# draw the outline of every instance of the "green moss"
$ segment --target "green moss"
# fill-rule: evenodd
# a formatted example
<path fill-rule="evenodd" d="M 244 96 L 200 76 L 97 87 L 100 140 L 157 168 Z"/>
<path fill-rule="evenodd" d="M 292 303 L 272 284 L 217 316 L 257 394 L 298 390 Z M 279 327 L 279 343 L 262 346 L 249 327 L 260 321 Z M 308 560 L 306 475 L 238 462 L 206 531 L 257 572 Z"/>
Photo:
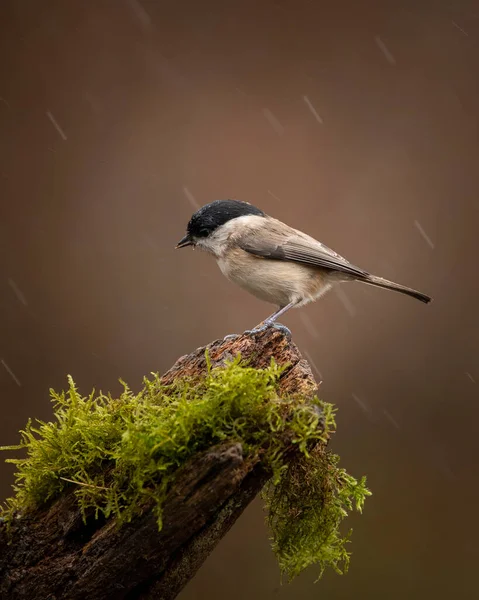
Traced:
<path fill-rule="evenodd" d="M 277 485 L 268 485 L 263 493 L 268 511 L 267 521 L 273 533 L 272 546 L 278 559 L 281 570 L 291 580 L 311 564 L 319 564 L 321 578 L 325 568 L 330 566 L 339 574 L 346 572 L 349 566 L 350 554 L 345 548 L 352 531 L 345 536 L 340 533 L 341 522 L 354 507 L 361 513 L 365 499 L 372 493 L 366 488 L 365 476 L 359 481 L 338 467 L 339 457 L 329 452 L 321 445 L 317 445 L 309 455 L 305 454 L 291 464 Z"/>
<path fill-rule="evenodd" d="M 359 482 L 337 467 L 337 457 L 326 451 L 325 446 L 335 426 L 333 407 L 316 399 L 307 401 L 297 396 L 282 399 L 278 395 L 278 381 L 283 369 L 272 361 L 268 369 L 258 370 L 242 364 L 239 357 L 222 368 L 209 369 L 205 379 L 199 382 L 180 380 L 169 386 L 162 385 L 158 374 L 144 381 L 144 388 L 136 396 L 123 381 L 124 390 L 118 399 L 92 392 L 87 398 L 80 395 L 70 376 L 68 391 L 59 394 L 51 390 L 56 422 L 28 422 L 18 446 L 3 447 L 4 450 L 26 449 L 26 458 L 7 460 L 17 465 L 15 493 L 2 510 L 2 517 L 8 521 L 19 511 L 23 513 L 36 510 L 72 486 L 84 515 L 92 508 L 108 517 L 115 516 L 120 523 L 130 521 L 148 500 L 154 499 L 158 525 L 161 529 L 163 503 L 179 468 L 195 454 L 225 440 L 241 442 L 246 457 L 258 457 L 273 470 L 272 482 L 264 492 L 273 536 L 273 547 L 283 572 L 292 578 L 311 564 L 318 563 L 322 572 L 328 564 L 339 572 L 347 566 L 349 559 L 345 546 L 348 538 L 340 535 L 340 523 L 354 504 L 360 510 L 368 492 L 364 479 Z M 300 458 L 288 464 L 284 456 L 292 441 L 300 448 Z M 311 453 L 307 451 L 314 442 L 320 442 Z"/>

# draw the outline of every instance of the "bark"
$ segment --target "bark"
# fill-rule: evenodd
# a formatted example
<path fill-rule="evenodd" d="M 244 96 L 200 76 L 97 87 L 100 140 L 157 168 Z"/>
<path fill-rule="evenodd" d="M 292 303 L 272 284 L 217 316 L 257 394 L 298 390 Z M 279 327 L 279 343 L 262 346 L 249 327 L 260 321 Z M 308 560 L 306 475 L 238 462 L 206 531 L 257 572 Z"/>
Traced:
<path fill-rule="evenodd" d="M 194 575 L 203 562 L 267 481 L 270 474 L 260 462 L 255 463 L 243 457 L 241 445 L 237 443 L 224 443 L 194 457 L 179 473 L 164 505 L 163 528 L 159 532 L 151 505 L 145 505 L 141 515 L 119 529 L 114 519 L 95 519 L 92 514 L 84 525 L 72 493 L 65 494 L 48 507 L 37 513 L 16 519 L 7 533 L 6 525 L 0 525 L 0 598 L 19 599 L 75 600 L 80 599 L 173 599 Z M 213 367 L 240 353 L 256 368 L 267 367 L 272 356 L 280 364 L 291 363 L 279 382 L 281 393 L 297 392 L 309 397 L 316 392 L 317 387 L 309 366 L 302 358 L 296 346 L 278 330 L 270 328 L 264 332 L 211 343 L 207 347 Z M 181 357 L 163 377 L 165 384 L 183 376 L 201 377 L 206 370 L 205 348 L 200 348 L 190 354 Z"/>

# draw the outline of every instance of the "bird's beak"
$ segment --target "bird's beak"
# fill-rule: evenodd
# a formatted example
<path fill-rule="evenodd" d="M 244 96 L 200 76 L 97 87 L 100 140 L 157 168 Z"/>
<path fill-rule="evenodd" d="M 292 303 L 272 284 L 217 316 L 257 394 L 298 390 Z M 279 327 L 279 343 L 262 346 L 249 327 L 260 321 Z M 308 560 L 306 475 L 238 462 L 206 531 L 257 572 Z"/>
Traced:
<path fill-rule="evenodd" d="M 192 245 L 194 245 L 194 243 L 191 239 L 187 233 L 178 243 L 175 249 L 183 248 Z"/>

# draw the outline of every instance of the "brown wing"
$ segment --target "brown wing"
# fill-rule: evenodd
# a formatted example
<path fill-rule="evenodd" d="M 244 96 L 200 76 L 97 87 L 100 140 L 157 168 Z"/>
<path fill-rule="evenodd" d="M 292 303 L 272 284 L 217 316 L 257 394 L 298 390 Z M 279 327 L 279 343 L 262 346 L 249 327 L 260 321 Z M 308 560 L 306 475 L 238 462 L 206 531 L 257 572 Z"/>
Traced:
<path fill-rule="evenodd" d="M 289 261 L 309 266 L 342 272 L 353 277 L 364 278 L 369 273 L 351 264 L 345 259 L 326 246 L 315 240 L 306 236 L 296 235 L 286 236 L 281 240 L 282 236 L 273 234 L 270 240 L 265 240 L 252 231 L 249 235 L 242 236 L 237 242 L 240 248 L 253 255 L 267 259 Z"/>

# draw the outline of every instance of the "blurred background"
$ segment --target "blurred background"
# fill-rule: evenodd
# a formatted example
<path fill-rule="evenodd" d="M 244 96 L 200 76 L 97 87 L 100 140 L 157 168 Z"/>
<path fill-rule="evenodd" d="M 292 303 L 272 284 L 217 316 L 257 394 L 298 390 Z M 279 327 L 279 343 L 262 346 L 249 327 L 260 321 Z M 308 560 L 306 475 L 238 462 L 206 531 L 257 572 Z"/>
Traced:
<path fill-rule="evenodd" d="M 476 598 L 479 419 L 478 235 L 479 145 L 479 5 L 471 0 L 338 0 L 334 3 L 308 0 L 162 0 L 3 0 L 0 5 L 0 444 L 14 444 L 28 417 L 51 418 L 48 388 L 63 389 L 70 373 L 85 394 L 93 387 L 118 392 L 120 376 L 138 391 L 144 374 L 165 370 L 180 356 L 216 338 L 254 326 L 273 309 L 224 280 L 211 257 L 174 248 L 195 208 L 217 198 L 244 199 L 318 238 L 360 266 L 434 296 L 430 307 L 402 296 L 358 284 L 345 285 L 316 304 L 288 313 L 283 321 L 322 382 L 321 398 L 338 405 L 338 430 L 332 446 L 352 475 L 366 474 L 373 493 L 362 517 L 348 519 L 354 529 L 350 572 L 344 578 L 328 572 L 318 584 L 314 568 L 289 585 L 281 585 L 259 499 L 252 504 L 181 595 L 181 600 L 220 599 Z M 0 495 L 9 496 L 14 469 L 2 463 Z"/>

